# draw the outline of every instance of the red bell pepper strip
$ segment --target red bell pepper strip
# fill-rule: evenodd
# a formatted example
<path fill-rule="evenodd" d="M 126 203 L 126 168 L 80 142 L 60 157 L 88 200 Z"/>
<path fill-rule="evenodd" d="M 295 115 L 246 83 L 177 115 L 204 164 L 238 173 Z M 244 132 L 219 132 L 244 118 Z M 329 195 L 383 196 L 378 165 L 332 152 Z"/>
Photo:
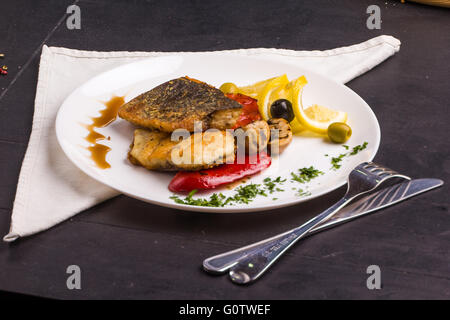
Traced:
<path fill-rule="evenodd" d="M 230 99 L 234 100 L 242 105 L 242 111 L 236 124 L 233 129 L 236 129 L 258 120 L 261 120 L 261 116 L 258 107 L 257 100 L 245 95 L 239 93 L 233 94 L 230 93 L 225 95 Z"/>
<path fill-rule="evenodd" d="M 271 158 L 267 153 L 261 152 L 257 157 L 255 163 L 250 163 L 249 155 L 245 156 L 245 163 L 236 163 L 229 164 L 225 164 L 209 169 L 198 171 L 182 171 L 178 172 L 169 184 L 169 190 L 173 192 L 189 192 L 196 189 L 212 189 L 239 180 L 243 178 L 257 173 L 267 168 L 271 165 Z"/>

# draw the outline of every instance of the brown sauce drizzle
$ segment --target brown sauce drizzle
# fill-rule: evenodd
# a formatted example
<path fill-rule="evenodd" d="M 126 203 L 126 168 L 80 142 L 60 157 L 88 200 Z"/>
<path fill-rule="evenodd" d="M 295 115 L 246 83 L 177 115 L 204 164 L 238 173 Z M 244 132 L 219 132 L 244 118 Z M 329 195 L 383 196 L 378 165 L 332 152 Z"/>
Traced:
<path fill-rule="evenodd" d="M 105 127 L 114 121 L 117 117 L 118 110 L 124 103 L 124 97 L 114 96 L 108 101 L 104 102 L 105 108 L 100 111 L 100 116 L 91 118 L 92 122 L 90 125 L 84 124 L 83 125 L 88 131 L 89 129 L 89 133 L 84 139 L 91 144 L 87 149 L 91 154 L 91 158 L 96 164 L 99 168 L 104 169 L 110 168 L 111 166 L 106 160 L 106 155 L 111 149 L 111 148 L 102 144 L 98 143 L 98 141 L 104 140 L 107 138 L 105 136 L 95 131 L 96 128 L 100 128 Z M 110 139 L 108 136 L 108 140 Z"/>
<path fill-rule="evenodd" d="M 96 164 L 99 168 L 104 169 L 110 168 L 111 166 L 106 160 L 106 154 L 112 149 L 109 147 L 101 144 L 95 143 L 97 144 L 92 145 L 86 148 L 91 152 L 91 158 Z"/>

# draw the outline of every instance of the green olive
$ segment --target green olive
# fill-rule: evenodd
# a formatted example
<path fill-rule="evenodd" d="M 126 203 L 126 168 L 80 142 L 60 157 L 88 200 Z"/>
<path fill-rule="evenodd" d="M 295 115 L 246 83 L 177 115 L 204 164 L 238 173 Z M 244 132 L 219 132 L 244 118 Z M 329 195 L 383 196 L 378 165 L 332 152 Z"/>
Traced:
<path fill-rule="evenodd" d="M 336 122 L 331 124 L 330 124 L 328 128 L 328 135 L 331 141 L 335 142 L 336 143 L 343 143 L 347 141 L 351 136 L 352 135 L 352 131 L 350 127 L 346 124 L 341 122 Z"/>
<path fill-rule="evenodd" d="M 228 83 L 225 83 L 220 86 L 220 90 L 224 93 L 226 94 L 229 93 L 238 93 L 239 90 L 237 86 L 234 84 L 230 82 L 226 82 Z"/>

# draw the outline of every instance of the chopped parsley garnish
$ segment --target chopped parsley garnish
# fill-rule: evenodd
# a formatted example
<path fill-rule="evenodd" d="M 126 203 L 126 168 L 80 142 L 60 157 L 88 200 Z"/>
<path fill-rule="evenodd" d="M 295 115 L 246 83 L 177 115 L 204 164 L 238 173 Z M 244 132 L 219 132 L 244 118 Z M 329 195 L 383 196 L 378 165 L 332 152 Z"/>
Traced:
<path fill-rule="evenodd" d="M 296 181 L 300 183 L 304 183 L 308 182 L 312 179 L 317 177 L 320 175 L 325 174 L 321 171 L 316 169 L 312 166 L 308 168 L 306 167 L 298 169 L 298 174 L 291 172 L 291 179 L 292 181 Z"/>
<path fill-rule="evenodd" d="M 280 192 L 285 191 L 277 186 L 277 184 L 283 184 L 286 180 L 287 179 L 282 179 L 280 176 L 273 180 L 269 177 L 265 178 L 263 181 L 264 185 L 269 193 L 271 194 L 276 191 Z"/>
<path fill-rule="evenodd" d="M 239 203 L 243 203 L 247 204 L 250 202 L 259 195 L 261 195 L 267 197 L 267 195 L 264 188 L 263 187 L 262 189 L 260 184 L 251 184 L 244 186 L 239 186 L 236 190 L 235 188 L 236 193 L 234 196 L 227 198 L 226 203 L 233 203 L 231 202 Z"/>
<path fill-rule="evenodd" d="M 217 207 L 222 207 L 225 205 L 225 201 L 226 197 L 221 193 L 217 194 L 215 193 L 211 195 L 209 199 L 203 198 L 199 198 L 195 199 L 194 200 L 193 195 L 199 191 L 197 190 L 193 190 L 183 199 L 182 199 L 175 195 L 170 197 L 170 199 L 174 200 L 176 203 L 180 204 L 184 204 L 196 206 Z"/>
<path fill-rule="evenodd" d="M 332 166 L 333 167 L 331 168 L 336 170 L 340 168 L 341 166 L 340 161 L 341 163 L 342 159 L 347 155 L 345 154 L 341 154 L 337 157 L 332 157 L 331 162 Z"/>
<path fill-rule="evenodd" d="M 359 145 L 356 146 L 352 148 L 352 151 L 338 155 L 337 157 L 332 157 L 331 160 L 332 168 L 330 169 L 336 170 L 340 168 L 341 166 L 341 164 L 340 164 L 344 157 L 349 156 L 355 155 L 366 148 L 368 144 L 368 142 L 364 142 L 363 144 Z M 349 146 L 345 145 L 343 145 L 344 148 L 348 150 L 349 150 Z"/>
<path fill-rule="evenodd" d="M 249 184 L 244 186 L 240 186 L 233 190 L 236 192 L 231 196 L 227 197 L 221 193 L 214 193 L 208 198 L 198 198 L 194 199 L 193 196 L 197 193 L 197 189 L 192 191 L 185 197 L 181 198 L 175 194 L 169 198 L 177 202 L 175 203 L 195 206 L 214 207 L 223 207 L 230 204 L 247 204 L 253 201 L 258 196 L 266 196 L 275 192 L 281 192 L 285 191 L 278 186 L 281 185 L 288 179 L 284 179 L 280 176 L 274 179 L 268 177 L 263 180 L 263 184 Z M 278 200 L 278 198 L 272 198 L 272 200 Z"/>
<path fill-rule="evenodd" d="M 222 193 L 214 193 L 208 198 L 198 198 L 194 199 L 193 196 L 199 191 L 195 190 L 191 191 L 185 198 L 181 198 L 175 194 L 169 198 L 177 202 L 175 203 L 195 206 L 214 207 L 223 207 L 229 204 L 247 204 L 253 201 L 258 196 L 266 196 L 275 192 L 284 192 L 284 189 L 278 187 L 288 180 L 280 176 L 274 179 L 268 177 L 263 180 L 263 184 L 249 184 L 244 186 L 240 186 L 235 189 L 235 193 L 231 196 L 227 197 Z M 292 177 L 291 182 L 296 181 L 301 183 L 305 183 L 324 173 L 312 167 L 298 169 L 298 173 L 291 173 Z M 310 192 L 306 192 L 301 189 L 292 188 L 292 190 L 298 191 L 296 195 L 303 196 L 310 195 Z M 272 201 L 279 200 L 275 196 Z"/>
<path fill-rule="evenodd" d="M 302 197 L 311 195 L 311 192 L 303 190 L 304 189 L 299 188 L 297 191 L 296 196 Z"/>
<path fill-rule="evenodd" d="M 267 196 L 266 189 L 259 184 L 250 184 L 245 186 L 240 186 L 234 190 L 236 192 L 233 196 L 227 197 L 221 193 L 213 193 L 209 198 L 200 198 L 194 199 L 193 196 L 198 191 L 196 190 L 192 191 L 183 199 L 176 195 L 171 196 L 170 199 L 174 200 L 176 203 L 181 204 L 196 206 L 215 207 L 223 207 L 228 204 L 237 203 L 243 203 L 247 204 L 251 202 L 255 198 L 259 195 Z"/>
<path fill-rule="evenodd" d="M 366 148 L 368 144 L 368 142 L 364 142 L 362 145 L 358 145 L 354 147 L 353 148 L 351 153 L 349 154 L 351 155 L 355 155 Z"/>

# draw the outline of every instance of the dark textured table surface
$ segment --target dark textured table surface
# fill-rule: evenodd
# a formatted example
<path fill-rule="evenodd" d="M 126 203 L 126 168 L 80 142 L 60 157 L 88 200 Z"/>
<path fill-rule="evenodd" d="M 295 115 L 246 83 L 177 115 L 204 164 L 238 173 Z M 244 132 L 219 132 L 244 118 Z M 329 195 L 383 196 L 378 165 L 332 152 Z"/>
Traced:
<path fill-rule="evenodd" d="M 201 271 L 201 262 L 206 257 L 262 239 L 298 225 L 326 208 L 343 195 L 342 188 L 316 200 L 284 209 L 252 214 L 213 214 L 185 213 L 144 203 L 122 195 L 95 207 L 47 231 L 11 244 L 0 243 L 0 290 L 57 298 L 269 299 L 354 298 L 450 298 L 450 221 L 448 184 L 440 188 L 370 216 L 314 236 L 291 250 L 259 282 L 247 287 L 234 286 L 226 277 L 212 277 Z M 380 122 L 382 134 L 381 146 L 375 160 L 413 177 L 438 177 L 448 182 L 450 174 L 449 116 L 450 10 L 394 1 L 317 0 L 313 1 L 180 1 L 176 2 L 88 0 L 76 1 L 81 9 L 81 30 L 69 30 L 66 26 L 66 9 L 73 1 L 51 0 L 42 1 L 4 0 L 1 5 L 0 34 L 0 51 L 7 55 L 1 62 L 9 66 L 9 75 L 0 79 L 0 235 L 7 234 L 19 171 L 30 133 L 40 53 L 42 44 L 90 50 L 194 51 L 260 47 L 299 49 L 326 49 L 358 43 L 381 34 L 393 35 L 403 41 L 400 52 L 366 74 L 347 84 L 372 106 Z M 66 267 L 72 264 L 80 265 L 82 272 L 82 290 L 68 290 L 66 286 Z M 366 7 L 376 3 L 381 7 L 382 30 L 366 29 Z M 382 290 L 368 290 L 366 268 L 373 263 L 381 267 Z"/>

